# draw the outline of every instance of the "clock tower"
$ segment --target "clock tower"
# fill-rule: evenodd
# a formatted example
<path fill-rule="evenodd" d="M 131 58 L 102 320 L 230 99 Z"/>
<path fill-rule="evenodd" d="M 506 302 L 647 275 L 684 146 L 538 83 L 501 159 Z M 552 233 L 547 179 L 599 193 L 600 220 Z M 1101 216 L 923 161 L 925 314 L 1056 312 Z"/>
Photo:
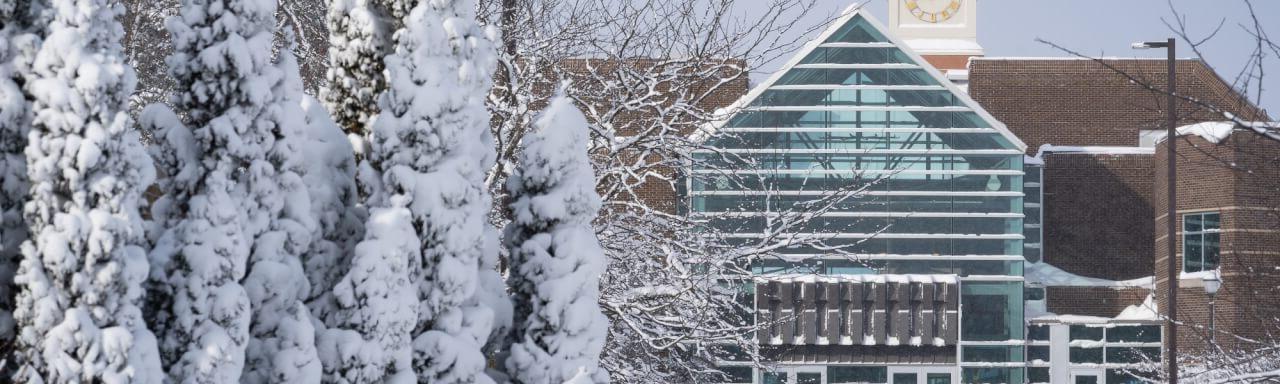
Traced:
<path fill-rule="evenodd" d="M 983 50 L 977 41 L 976 17 L 977 13 L 977 0 L 889 0 L 889 31 L 903 41 L 933 65 L 941 70 L 965 70 L 969 57 L 983 56 Z"/>

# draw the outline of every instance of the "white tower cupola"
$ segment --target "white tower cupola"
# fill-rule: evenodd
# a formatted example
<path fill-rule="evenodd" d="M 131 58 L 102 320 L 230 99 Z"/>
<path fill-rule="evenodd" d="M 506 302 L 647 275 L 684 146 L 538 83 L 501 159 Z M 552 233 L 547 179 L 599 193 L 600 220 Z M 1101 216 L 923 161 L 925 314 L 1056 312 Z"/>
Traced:
<path fill-rule="evenodd" d="M 904 42 L 937 68 L 944 71 L 965 69 L 969 58 L 983 55 L 983 49 L 977 42 L 977 0 L 889 0 L 889 32 Z"/>

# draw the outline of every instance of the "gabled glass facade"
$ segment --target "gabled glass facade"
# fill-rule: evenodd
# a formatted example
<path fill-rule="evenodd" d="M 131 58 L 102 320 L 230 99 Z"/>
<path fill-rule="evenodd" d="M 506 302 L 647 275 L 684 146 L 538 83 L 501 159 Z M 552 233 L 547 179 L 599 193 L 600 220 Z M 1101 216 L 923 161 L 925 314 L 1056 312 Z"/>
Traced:
<path fill-rule="evenodd" d="M 733 240 L 748 244 L 776 230 L 778 214 L 807 209 L 816 201 L 840 200 L 831 210 L 789 229 L 797 234 L 819 234 L 828 239 L 822 246 L 793 246 L 779 249 L 780 256 L 756 260 L 750 269 L 757 275 L 788 274 L 954 274 L 961 277 L 961 326 L 955 361 L 957 382 L 1023 382 L 1025 355 L 1020 342 L 1024 337 L 1022 264 L 1024 247 L 1023 198 L 1023 150 L 1011 136 L 974 109 L 976 105 L 914 55 L 904 51 L 863 15 L 854 14 L 794 63 L 766 83 L 723 124 L 707 143 L 711 149 L 696 153 L 688 189 L 693 215 L 702 217 Z"/>

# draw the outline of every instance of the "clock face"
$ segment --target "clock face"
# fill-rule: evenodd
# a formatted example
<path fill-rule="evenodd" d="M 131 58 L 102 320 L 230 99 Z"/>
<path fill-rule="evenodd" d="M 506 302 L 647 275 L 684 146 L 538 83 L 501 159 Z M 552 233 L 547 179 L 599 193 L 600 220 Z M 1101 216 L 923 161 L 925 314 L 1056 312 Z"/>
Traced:
<path fill-rule="evenodd" d="M 907 9 L 913 16 L 919 20 L 930 23 L 938 23 L 946 21 L 950 19 L 959 12 L 963 0 L 903 0 Z"/>

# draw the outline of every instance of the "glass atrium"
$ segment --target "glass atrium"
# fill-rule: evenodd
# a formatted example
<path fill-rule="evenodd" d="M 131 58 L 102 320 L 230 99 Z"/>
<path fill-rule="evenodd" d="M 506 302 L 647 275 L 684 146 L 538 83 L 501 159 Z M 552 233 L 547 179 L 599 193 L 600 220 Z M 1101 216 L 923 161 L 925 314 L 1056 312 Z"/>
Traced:
<path fill-rule="evenodd" d="M 746 246 L 766 236 L 777 237 L 777 217 L 814 208 L 814 201 L 830 202 L 830 209 L 802 223 L 789 223 L 786 231 L 825 238 L 821 245 L 807 244 L 780 248 L 774 256 L 753 260 L 750 267 L 758 278 L 773 275 L 959 275 L 961 308 L 958 346 L 953 346 L 955 361 L 944 373 L 872 364 L 828 365 L 821 370 L 760 372 L 739 378 L 745 383 L 838 383 L 841 377 L 877 378 L 876 382 L 945 382 L 1022 383 L 1025 365 L 1022 272 L 1024 244 L 1023 201 L 1023 144 L 934 69 L 885 34 L 879 23 L 857 11 L 842 18 L 780 71 L 749 94 L 707 142 L 709 149 L 696 153 L 687 188 L 693 215 L 704 218 L 727 237 Z M 871 374 L 833 374 L 856 367 Z"/>

